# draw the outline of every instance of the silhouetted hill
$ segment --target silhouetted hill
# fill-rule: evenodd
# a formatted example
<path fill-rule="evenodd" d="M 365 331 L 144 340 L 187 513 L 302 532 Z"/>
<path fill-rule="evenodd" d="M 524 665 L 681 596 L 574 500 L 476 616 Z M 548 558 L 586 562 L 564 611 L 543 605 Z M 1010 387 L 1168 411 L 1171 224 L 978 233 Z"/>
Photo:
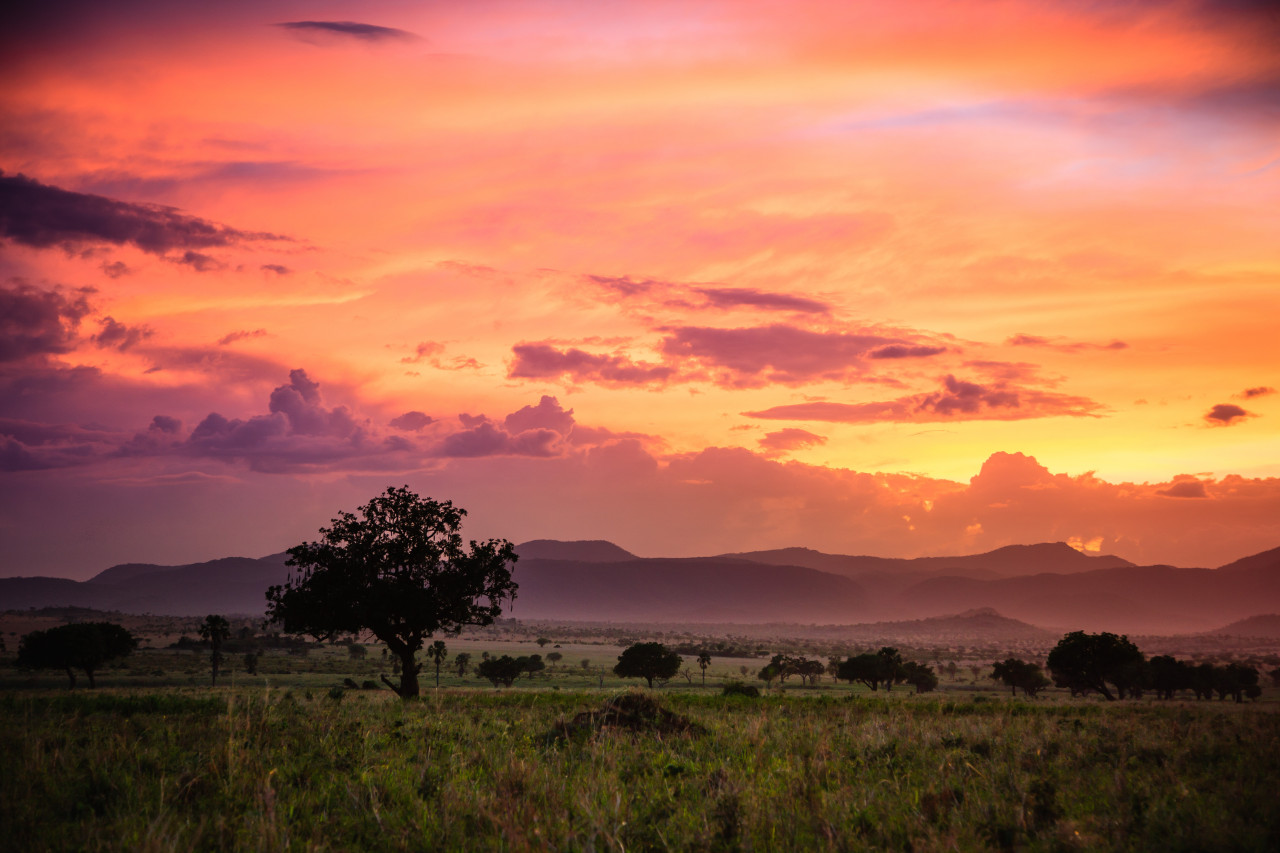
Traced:
<path fill-rule="evenodd" d="M 603 540 L 589 540 L 567 541 L 539 539 L 518 544 L 515 549 L 520 558 L 525 560 L 540 559 L 563 560 L 598 563 L 615 562 L 638 559 L 635 555 L 610 542 Z"/>
<path fill-rule="evenodd" d="M 1280 614 L 1267 614 L 1254 616 L 1234 622 L 1228 625 L 1206 633 L 1217 635 L 1224 635 L 1242 637 L 1261 637 L 1280 638 Z"/>
<path fill-rule="evenodd" d="M 1075 550 L 1064 542 L 1029 545 L 1011 545 L 981 554 L 945 557 L 893 558 L 827 554 L 805 548 L 791 548 L 730 554 L 723 556 L 779 565 L 798 565 L 861 579 L 863 575 L 902 577 L 940 574 L 990 578 L 1045 573 L 1067 574 L 1135 565 L 1121 558 L 1107 555 L 1088 555 Z"/>
<path fill-rule="evenodd" d="M 513 574 L 520 588 L 511 616 L 522 619 L 543 619 L 675 622 L 727 622 L 788 621 L 808 623 L 848 622 L 868 612 L 864 591 L 853 580 L 806 568 L 774 566 L 719 558 L 691 558 L 683 559 L 635 559 L 623 562 L 590 564 L 577 561 L 521 559 Z"/>
<path fill-rule="evenodd" d="M 1057 639 L 1060 634 L 1005 616 L 990 608 L 980 608 L 957 614 L 915 620 L 887 621 L 836 626 L 826 633 L 851 641 L 871 644 L 882 643 L 899 643 L 908 645 L 972 643 L 1046 643 Z"/>
<path fill-rule="evenodd" d="M 264 612 L 266 587 L 284 582 L 290 570 L 284 564 L 288 554 L 281 553 L 258 559 L 234 557 L 178 566 L 165 566 L 149 564 L 123 564 L 107 569 L 85 582 L 51 578 L 18 578 L 0 579 L 0 608 L 9 609 L 69 605 L 133 613 L 150 613 L 170 615 L 257 614 Z"/>
<path fill-rule="evenodd" d="M 1219 567 L 1219 571 L 1229 572 L 1267 570 L 1280 571 L 1280 548 L 1276 548 L 1243 558 Z"/>
<path fill-rule="evenodd" d="M 924 580 L 900 592 L 894 605 L 925 615 L 954 611 L 958 607 L 992 607 L 1010 616 L 1047 627 L 1152 634 L 1168 634 L 1201 631 L 1257 612 L 1261 607 L 1280 606 L 1280 572 L 1246 568 L 1228 572 L 1209 569 L 1185 569 L 1168 566 L 1131 566 L 1069 575 L 1045 574 L 985 581 L 958 577 L 937 577 Z"/>

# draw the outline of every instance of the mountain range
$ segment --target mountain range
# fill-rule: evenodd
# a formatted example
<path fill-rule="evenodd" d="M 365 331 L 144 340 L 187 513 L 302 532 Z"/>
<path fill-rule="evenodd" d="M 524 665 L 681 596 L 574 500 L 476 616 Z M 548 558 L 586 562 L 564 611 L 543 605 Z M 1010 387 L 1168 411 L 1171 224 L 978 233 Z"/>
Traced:
<path fill-rule="evenodd" d="M 630 622 L 851 624 L 919 620 L 984 609 L 1052 631 L 1083 629 L 1139 634 L 1204 632 L 1263 613 L 1280 611 L 1280 547 L 1214 569 L 1135 565 L 1118 557 L 1085 555 L 1062 543 L 1010 546 L 982 554 L 907 559 L 827 554 L 802 547 L 691 558 L 641 558 L 607 541 L 535 540 L 516 546 L 521 558 L 513 571 L 520 590 L 509 615 L 521 619 Z M 173 615 L 262 613 L 266 588 L 288 578 L 285 553 L 255 559 L 235 557 L 179 566 L 117 564 L 84 582 L 48 577 L 0 578 L 0 609 L 63 606 Z"/>

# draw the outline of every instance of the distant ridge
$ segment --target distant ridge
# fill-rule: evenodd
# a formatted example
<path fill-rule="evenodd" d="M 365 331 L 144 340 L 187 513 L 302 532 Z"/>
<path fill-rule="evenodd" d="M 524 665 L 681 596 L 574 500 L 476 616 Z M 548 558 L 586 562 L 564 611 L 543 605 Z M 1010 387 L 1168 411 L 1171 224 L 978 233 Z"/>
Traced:
<path fill-rule="evenodd" d="M 1260 612 L 1280 612 L 1280 547 L 1238 560 L 1219 569 L 1137 566 L 1117 557 L 1083 555 L 1063 543 L 1011 546 L 977 555 L 907 559 L 825 554 L 805 547 L 681 559 L 640 558 L 605 540 L 535 540 L 519 545 L 514 577 L 520 588 L 510 614 L 513 618 L 677 623 L 847 625 L 874 618 L 908 631 L 902 623 L 932 619 L 971 620 L 958 628 L 961 634 L 981 628 L 981 619 L 1008 620 L 1053 631 L 1082 630 L 1151 635 L 1185 634 L 1217 630 L 1266 636 L 1266 623 L 1246 621 Z M 159 615 L 263 614 L 266 588 L 288 578 L 285 553 L 259 558 L 232 557 L 180 566 L 129 563 L 111 567 L 85 582 L 45 577 L 0 579 L 0 609 L 73 606 Z M 943 624 L 910 627 L 913 631 L 950 631 Z M 1022 632 L 1025 628 L 999 622 L 992 629 Z"/>
<path fill-rule="evenodd" d="M 610 563 L 638 559 L 635 555 L 606 540 L 585 540 L 567 541 L 540 539 L 525 542 L 516 546 L 516 553 L 523 559 L 544 559 L 599 563 Z"/>
<path fill-rule="evenodd" d="M 1242 637 L 1259 637 L 1280 638 L 1280 614 L 1265 614 L 1251 617 L 1237 621 L 1218 629 L 1206 633 L 1214 635 L 1224 635 Z"/>
<path fill-rule="evenodd" d="M 838 626 L 831 633 L 850 640 L 866 642 L 879 641 L 946 643 L 982 641 L 1043 643 L 1058 638 L 1058 634 L 1022 621 L 1006 617 L 991 608 L 977 608 L 957 614 L 916 620 L 890 621 Z"/>

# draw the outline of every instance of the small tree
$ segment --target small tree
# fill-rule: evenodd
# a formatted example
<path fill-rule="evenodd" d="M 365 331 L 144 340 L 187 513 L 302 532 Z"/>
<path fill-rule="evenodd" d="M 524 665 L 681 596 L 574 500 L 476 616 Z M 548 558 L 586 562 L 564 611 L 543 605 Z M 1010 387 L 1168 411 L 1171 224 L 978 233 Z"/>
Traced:
<path fill-rule="evenodd" d="M 522 656 L 516 659 L 520 666 L 521 673 L 526 675 L 532 679 L 539 672 L 545 670 L 546 666 L 541 655 L 536 653 L 529 656 Z"/>
<path fill-rule="evenodd" d="M 456 655 L 453 663 L 459 678 L 464 678 L 471 659 L 471 655 L 465 652 L 461 652 Z"/>
<path fill-rule="evenodd" d="M 439 688 L 439 682 L 440 670 L 447 656 L 447 648 L 445 642 L 437 639 L 426 651 L 427 657 L 434 662 L 435 676 L 435 686 Z"/>
<path fill-rule="evenodd" d="M 905 662 L 903 666 L 903 681 L 915 687 L 917 693 L 931 692 L 937 687 L 939 680 L 932 667 L 916 662 Z"/>
<path fill-rule="evenodd" d="M 539 645 L 540 648 L 544 647 L 549 644 L 551 640 L 545 637 L 538 637 L 535 642 Z"/>
<path fill-rule="evenodd" d="M 1022 689 L 1025 695 L 1034 698 L 1039 691 L 1050 684 L 1049 680 L 1044 676 L 1039 666 L 1014 658 L 1008 658 L 1004 661 L 993 664 L 992 678 L 1000 681 L 1007 686 L 1011 686 L 1011 695 L 1016 696 L 1018 689 Z"/>
<path fill-rule="evenodd" d="M 705 651 L 701 651 L 698 655 L 697 660 L 697 664 L 701 670 L 702 678 L 702 684 L 705 688 L 706 676 L 706 672 L 711 662 L 711 656 L 709 652 Z"/>
<path fill-rule="evenodd" d="M 679 654 L 656 642 L 635 643 L 624 650 L 613 670 L 616 675 L 623 678 L 645 678 L 651 689 L 654 679 L 668 680 L 677 674 L 683 662 Z"/>
<path fill-rule="evenodd" d="M 72 689 L 76 686 L 75 670 L 80 669 L 86 673 L 90 688 L 96 687 L 95 672 L 106 663 L 126 656 L 136 648 L 138 642 L 129 631 L 114 623 L 101 622 L 70 624 L 29 633 L 20 640 L 16 664 L 22 669 L 64 669 Z"/>
<path fill-rule="evenodd" d="M 259 652 L 255 650 L 251 650 L 244 653 L 243 658 L 243 664 L 248 675 L 257 675 L 259 658 Z"/>
<path fill-rule="evenodd" d="M 547 654 L 545 658 L 547 662 L 553 665 L 558 664 L 563 658 L 563 653 L 556 651 L 552 651 Z"/>
<path fill-rule="evenodd" d="M 362 661 L 366 659 L 367 655 L 367 650 L 365 646 L 357 642 L 353 641 L 347 644 L 349 658 L 354 661 Z"/>
<path fill-rule="evenodd" d="M 477 666 L 476 671 L 479 676 L 488 680 L 496 687 L 500 685 L 510 687 L 523 671 L 523 663 L 507 654 L 497 658 L 491 657 L 485 659 Z"/>
<path fill-rule="evenodd" d="M 223 658 L 221 649 L 224 642 L 230 638 L 230 624 L 222 615 L 209 614 L 199 628 L 199 633 L 202 639 L 210 645 L 211 684 L 216 686 L 216 681 Z"/>
<path fill-rule="evenodd" d="M 290 548 L 288 564 L 301 571 L 284 584 L 267 590 L 268 617 L 284 624 L 284 631 L 329 639 L 339 635 L 369 631 L 390 649 L 402 666 L 399 685 L 383 678 L 403 699 L 419 696 L 417 653 L 428 638 L 439 632 L 456 634 L 466 625 L 490 625 L 518 590 L 509 567 L 517 558 L 510 541 L 490 540 L 464 548 L 459 531 L 465 511 L 448 503 L 421 498 L 406 487 L 390 488 L 360 509 L 360 516 L 345 512 L 320 531 L 322 539 Z"/>

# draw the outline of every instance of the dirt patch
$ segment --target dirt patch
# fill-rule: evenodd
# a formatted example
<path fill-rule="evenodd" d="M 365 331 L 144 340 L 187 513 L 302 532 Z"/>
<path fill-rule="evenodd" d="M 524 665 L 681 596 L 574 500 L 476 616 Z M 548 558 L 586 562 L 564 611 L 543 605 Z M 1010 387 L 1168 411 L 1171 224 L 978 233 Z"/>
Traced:
<path fill-rule="evenodd" d="M 666 735 L 700 735 L 706 732 L 705 728 L 687 718 L 663 708 L 656 700 L 641 692 L 629 692 L 612 698 L 605 702 L 599 710 L 585 711 L 566 721 L 558 721 L 547 737 L 553 741 L 586 736 L 605 731 L 625 731 Z"/>

